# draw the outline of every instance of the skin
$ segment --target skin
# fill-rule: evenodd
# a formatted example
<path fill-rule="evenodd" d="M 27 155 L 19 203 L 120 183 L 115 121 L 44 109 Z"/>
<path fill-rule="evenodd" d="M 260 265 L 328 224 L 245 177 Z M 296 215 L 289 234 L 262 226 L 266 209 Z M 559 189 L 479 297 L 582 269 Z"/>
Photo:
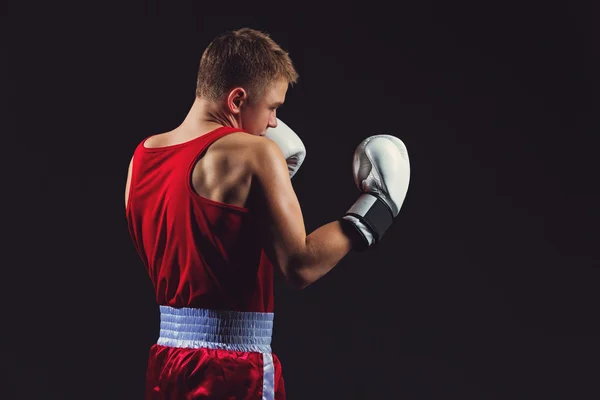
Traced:
<path fill-rule="evenodd" d="M 247 93 L 242 87 L 234 88 L 219 102 L 197 98 L 181 125 L 172 131 L 152 136 L 145 143 L 145 147 L 162 147 L 186 142 L 210 132 L 222 126 L 228 126 L 242 129 L 250 134 L 242 132 L 229 134 L 213 143 L 195 165 L 192 175 L 193 187 L 199 195 L 220 202 L 248 208 L 257 214 L 262 221 L 260 233 L 265 251 L 274 265 L 282 274 L 288 284 L 293 288 L 302 289 L 316 281 L 332 269 L 353 247 L 354 242 L 360 240 L 354 232 L 345 231 L 339 220 L 324 225 L 307 235 L 300 205 L 292 186 L 286 162 L 280 149 L 274 142 L 263 137 L 268 127 L 277 127 L 276 109 L 284 103 L 288 85 L 286 80 L 278 80 L 271 84 L 260 99 L 250 100 Z M 133 157 L 129 166 L 125 192 L 125 207 L 127 205 Z"/>

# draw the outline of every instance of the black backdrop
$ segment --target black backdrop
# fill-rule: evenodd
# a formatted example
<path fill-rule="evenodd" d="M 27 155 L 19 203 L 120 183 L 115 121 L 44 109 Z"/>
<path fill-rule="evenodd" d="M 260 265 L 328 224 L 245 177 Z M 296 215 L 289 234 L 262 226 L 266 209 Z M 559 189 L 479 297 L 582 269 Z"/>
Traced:
<path fill-rule="evenodd" d="M 246 26 L 266 31 L 289 52 L 301 76 L 278 115 L 304 139 L 308 157 L 293 181 L 309 231 L 340 216 L 358 196 L 351 175 L 351 155 L 362 138 L 379 133 L 397 134 L 408 146 L 412 168 L 411 185 L 401 213 L 381 244 L 367 253 L 351 253 L 328 275 L 303 292 L 292 292 L 277 282 L 273 348 L 282 361 L 289 399 L 600 399 L 599 293 L 598 128 L 592 95 L 597 86 L 592 79 L 597 52 L 592 9 L 575 3 L 476 2 L 380 2 L 217 3 L 209 7 L 203 2 L 76 2 L 12 3 L 4 17 L 8 41 L 6 106 L 9 111 L 4 152 L 6 249 L 2 295 L 4 299 L 2 368 L 9 383 L 6 399 L 142 399 L 147 350 L 158 334 L 158 317 L 150 282 L 128 236 L 123 207 L 123 192 L 128 162 L 136 144 L 145 136 L 173 128 L 181 122 L 193 101 L 197 64 L 206 45 L 220 32 Z"/>

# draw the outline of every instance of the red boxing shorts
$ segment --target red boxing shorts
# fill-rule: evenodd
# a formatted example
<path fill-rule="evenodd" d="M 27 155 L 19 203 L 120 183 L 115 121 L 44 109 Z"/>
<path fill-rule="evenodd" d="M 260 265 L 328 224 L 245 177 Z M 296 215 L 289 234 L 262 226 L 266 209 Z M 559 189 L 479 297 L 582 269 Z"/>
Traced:
<path fill-rule="evenodd" d="M 146 381 L 146 400 L 213 399 L 262 400 L 285 400 L 284 384 L 279 360 L 271 352 L 271 340 L 273 321 L 273 313 L 237 312 L 160 306 L 161 321 L 160 326 L 160 336 L 157 342 L 150 350 Z"/>

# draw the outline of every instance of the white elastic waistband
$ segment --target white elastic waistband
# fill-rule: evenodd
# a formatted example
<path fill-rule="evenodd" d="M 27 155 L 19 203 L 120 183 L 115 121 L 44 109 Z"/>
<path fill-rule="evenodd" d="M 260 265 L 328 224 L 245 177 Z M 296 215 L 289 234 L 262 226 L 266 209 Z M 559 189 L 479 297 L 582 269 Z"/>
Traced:
<path fill-rule="evenodd" d="M 188 348 L 204 348 L 267 353 L 271 352 L 271 342 L 274 313 L 243 312 L 188 308 L 174 308 L 166 306 L 160 306 L 160 334 L 157 344 L 165 346 Z"/>

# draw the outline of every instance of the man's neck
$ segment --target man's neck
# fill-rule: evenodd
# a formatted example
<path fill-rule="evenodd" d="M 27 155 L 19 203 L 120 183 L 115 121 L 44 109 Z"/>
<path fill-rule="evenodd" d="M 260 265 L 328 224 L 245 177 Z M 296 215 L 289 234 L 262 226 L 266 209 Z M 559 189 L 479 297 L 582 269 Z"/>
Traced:
<path fill-rule="evenodd" d="M 217 128 L 221 126 L 227 126 L 235 128 L 239 128 L 240 124 L 232 114 L 223 109 L 221 105 L 215 102 L 196 97 L 194 102 L 179 129 L 189 132 L 209 131 Z"/>

